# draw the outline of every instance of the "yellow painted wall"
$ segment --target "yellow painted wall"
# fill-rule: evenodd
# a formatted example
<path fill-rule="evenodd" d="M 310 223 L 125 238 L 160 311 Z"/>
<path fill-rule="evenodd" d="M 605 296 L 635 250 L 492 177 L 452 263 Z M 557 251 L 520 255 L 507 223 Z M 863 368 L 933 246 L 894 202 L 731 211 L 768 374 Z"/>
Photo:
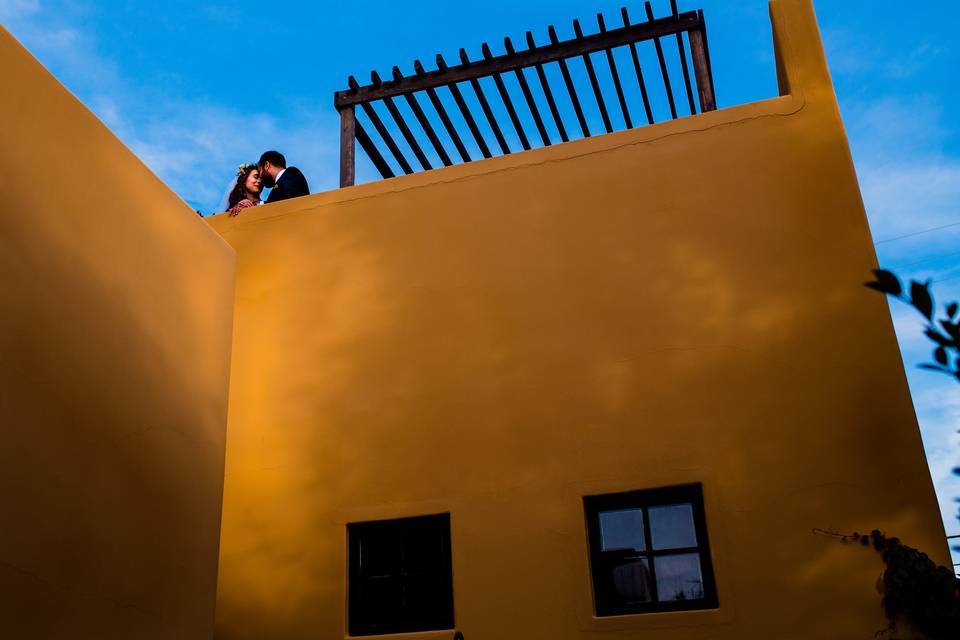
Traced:
<path fill-rule="evenodd" d="M 217 623 L 217 638 L 337 638 L 346 635 L 346 522 L 451 512 L 456 627 L 470 640 L 517 638 L 868 638 L 885 624 L 874 585 L 882 565 L 875 553 L 811 533 L 815 527 L 852 531 L 879 527 L 947 563 L 943 532 L 885 300 L 862 286 L 876 259 L 812 8 L 807 0 L 775 0 L 771 12 L 785 96 L 640 129 L 275 204 L 211 222 L 238 252 L 238 276 Z M 708 611 L 600 619 L 593 617 L 582 495 L 702 481 L 721 608 Z M 450 638 L 444 632 L 411 634 L 409 638 Z"/>
<path fill-rule="evenodd" d="M 12 640 L 55 639 L 210 639 L 213 627 L 233 300 L 234 252 L 181 200 L 160 181 L 1 27 L 0 59 L 4 88 L 0 98 L 0 171 L 3 187 L 0 215 L 0 638 Z"/>

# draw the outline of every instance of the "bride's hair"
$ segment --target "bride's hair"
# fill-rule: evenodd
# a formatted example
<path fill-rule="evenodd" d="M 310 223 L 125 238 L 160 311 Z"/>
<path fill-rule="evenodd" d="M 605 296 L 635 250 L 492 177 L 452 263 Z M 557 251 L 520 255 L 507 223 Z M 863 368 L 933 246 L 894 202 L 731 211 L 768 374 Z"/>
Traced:
<path fill-rule="evenodd" d="M 246 185 L 247 179 L 252 171 L 257 170 L 257 165 L 251 164 L 239 165 L 237 172 L 236 183 L 234 187 L 231 191 L 228 197 L 228 208 L 231 208 L 248 196 Z"/>

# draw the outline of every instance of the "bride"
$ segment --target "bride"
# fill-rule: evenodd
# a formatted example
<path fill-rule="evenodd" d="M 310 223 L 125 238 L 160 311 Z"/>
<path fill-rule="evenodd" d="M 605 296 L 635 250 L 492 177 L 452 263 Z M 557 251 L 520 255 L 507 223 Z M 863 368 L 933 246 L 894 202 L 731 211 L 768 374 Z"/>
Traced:
<path fill-rule="evenodd" d="M 232 216 L 236 216 L 244 209 L 262 204 L 260 196 L 263 186 L 257 166 L 253 164 L 243 164 L 238 167 L 236 176 L 227 194 L 225 201 L 221 203 L 221 210 L 225 210 Z"/>

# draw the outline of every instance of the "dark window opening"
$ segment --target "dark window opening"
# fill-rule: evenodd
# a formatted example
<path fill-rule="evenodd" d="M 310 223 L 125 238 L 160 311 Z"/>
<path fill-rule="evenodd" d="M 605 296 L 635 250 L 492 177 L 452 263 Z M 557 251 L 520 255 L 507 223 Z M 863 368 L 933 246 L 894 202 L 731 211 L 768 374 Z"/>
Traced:
<path fill-rule="evenodd" d="M 450 629 L 454 627 L 449 513 L 393 520 L 348 524 L 349 554 L 349 600 L 348 613 L 349 635 L 356 636 Z"/>
<path fill-rule="evenodd" d="M 596 615 L 603 616 L 716 608 L 718 604 L 707 536 L 701 485 L 694 484 L 667 488 L 584 497 L 587 520 Z"/>

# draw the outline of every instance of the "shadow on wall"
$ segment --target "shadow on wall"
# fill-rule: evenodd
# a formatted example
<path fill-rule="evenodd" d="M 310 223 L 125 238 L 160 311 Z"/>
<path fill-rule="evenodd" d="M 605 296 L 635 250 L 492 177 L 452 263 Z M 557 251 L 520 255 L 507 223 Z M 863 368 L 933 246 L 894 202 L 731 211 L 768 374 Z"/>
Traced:
<path fill-rule="evenodd" d="M 0 296 L 6 305 L 0 321 L 0 499 L 5 508 L 0 537 L 0 636 L 16 638 L 175 638 L 207 640 L 212 634 L 233 286 L 233 252 L 1 27 L 0 62 L 16 96 L 0 102 L 0 117 L 15 124 L 0 134 L 0 172 L 8 179 L 4 205 L 0 211 Z M 77 172 L 75 156 L 64 152 L 64 142 L 84 150 L 85 172 Z M 44 189 L 36 189 L 31 170 L 44 166 Z M 111 175 L 110 190 L 88 179 L 90 175 Z"/>
<path fill-rule="evenodd" d="M 746 607 L 771 591 L 796 606 L 787 615 L 776 609 L 740 622 L 738 634 L 802 624 L 803 634 L 862 633 L 865 624 L 884 625 L 873 580 L 881 568 L 872 554 L 858 555 L 811 534 L 812 527 L 884 527 L 934 538 L 927 507 L 914 502 L 922 454 L 885 307 L 860 286 L 873 255 L 853 183 L 823 192 L 815 186 L 850 178 L 839 140 L 811 137 L 796 162 L 820 158 L 806 173 L 778 162 L 778 149 L 797 147 L 790 130 L 763 128 L 764 145 L 743 145 L 717 178 L 695 190 L 676 189 L 648 167 L 687 166 L 696 176 L 718 171 L 703 148 L 724 147 L 731 139 L 714 132 L 690 134 L 688 141 L 640 149 L 628 144 L 600 157 L 522 168 L 332 204 L 223 228 L 238 253 L 238 297 L 217 637 L 343 633 L 344 522 L 452 510 L 457 627 L 494 631 L 484 611 L 496 610 L 516 633 L 570 635 L 590 583 L 581 558 L 583 516 L 563 495 L 582 480 L 641 488 L 702 479 L 719 502 L 707 507 L 720 543 L 716 546 L 721 606 Z M 756 166 L 775 166 L 758 186 Z M 541 585 L 554 585 L 547 600 Z"/>
<path fill-rule="evenodd" d="M 773 3 L 781 85 L 797 94 L 544 150 L 358 188 L 242 220 L 213 222 L 238 251 L 238 287 L 217 625 L 219 638 L 340 636 L 345 628 L 345 523 L 439 512 L 451 512 L 456 626 L 469 637 L 526 637 L 576 637 L 602 631 L 628 635 L 668 628 L 674 637 L 864 637 L 886 626 L 874 584 L 882 568 L 874 553 L 860 553 L 813 534 L 813 527 L 850 530 L 879 527 L 945 560 L 940 521 L 887 307 L 860 285 L 876 259 L 809 2 L 782 0 Z M 593 618 L 581 495 L 702 481 L 721 609 L 682 620 L 648 617 L 604 621 Z"/>
<path fill-rule="evenodd" d="M 0 254 L 0 296 L 17 304 L 5 318 L 0 346 L 3 428 L 0 467 L 7 525 L 0 536 L 0 573 L 7 573 L 2 627 L 14 637 L 67 637 L 91 624 L 108 637 L 143 634 L 152 627 L 160 636 L 178 628 L 178 618 L 207 618 L 212 602 L 197 595 L 216 566 L 210 550 L 216 549 L 218 533 L 215 506 L 220 500 L 222 433 L 212 429 L 221 400 L 200 383 L 175 340 L 180 329 L 158 336 L 124 292 L 109 287 L 75 255 L 75 249 L 44 238 L 7 235 L 7 249 Z M 189 313 L 163 313 L 172 322 L 189 320 Z"/>

